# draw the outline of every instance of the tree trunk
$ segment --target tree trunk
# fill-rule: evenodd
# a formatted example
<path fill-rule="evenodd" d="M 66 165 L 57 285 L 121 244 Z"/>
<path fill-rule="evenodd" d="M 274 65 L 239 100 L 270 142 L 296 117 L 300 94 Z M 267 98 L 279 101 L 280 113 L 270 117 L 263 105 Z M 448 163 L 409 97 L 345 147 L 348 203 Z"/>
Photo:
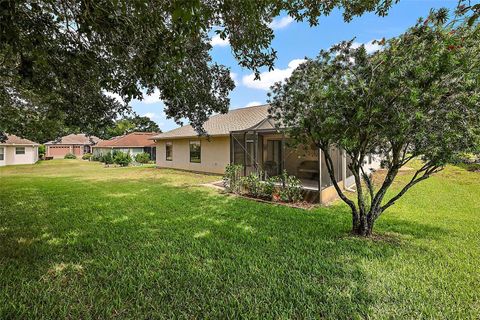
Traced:
<path fill-rule="evenodd" d="M 358 217 L 357 219 L 353 218 L 352 233 L 354 235 L 364 237 L 369 237 L 372 235 L 375 219 L 374 220 L 373 216 L 369 216 Z"/>

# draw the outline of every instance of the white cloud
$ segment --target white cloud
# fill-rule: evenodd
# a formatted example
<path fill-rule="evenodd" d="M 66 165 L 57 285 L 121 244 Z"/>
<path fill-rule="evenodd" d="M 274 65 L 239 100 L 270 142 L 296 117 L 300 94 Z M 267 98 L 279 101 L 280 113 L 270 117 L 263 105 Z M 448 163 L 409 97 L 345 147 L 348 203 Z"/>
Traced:
<path fill-rule="evenodd" d="M 372 40 L 368 42 L 363 44 L 365 46 L 366 51 L 369 55 L 370 54 L 382 49 L 382 46 L 377 43 L 372 43 L 376 40 Z M 362 43 L 357 42 L 353 42 L 352 45 L 353 48 L 357 48 L 361 46 L 362 44 Z"/>
<path fill-rule="evenodd" d="M 275 19 L 269 24 L 270 28 L 274 29 L 275 30 L 282 29 L 286 27 L 291 24 L 294 20 L 293 18 L 289 16 L 285 16 L 277 19 Z"/>
<path fill-rule="evenodd" d="M 162 102 L 160 98 L 160 94 L 158 89 L 155 89 L 153 93 L 149 95 L 143 94 L 143 99 L 141 102 L 141 103 L 150 104 Z"/>
<path fill-rule="evenodd" d="M 237 87 L 238 85 L 238 74 L 233 72 L 230 72 L 230 76 L 234 82 Z"/>
<path fill-rule="evenodd" d="M 228 36 L 226 39 L 222 39 L 219 35 L 216 35 L 211 39 L 210 44 L 213 46 L 217 46 L 224 47 L 229 45 L 229 41 Z"/>
<path fill-rule="evenodd" d="M 245 105 L 245 107 L 249 107 L 256 106 L 264 104 L 263 103 L 256 101 L 252 101 Z"/>
<path fill-rule="evenodd" d="M 250 88 L 265 90 L 269 90 L 270 88 L 275 82 L 282 81 L 290 76 L 295 69 L 302 63 L 307 60 L 301 59 L 295 59 L 290 61 L 286 69 L 274 69 L 273 71 L 263 72 L 260 75 L 260 80 L 255 80 L 255 76 L 253 73 L 242 78 L 242 83 L 246 86 Z"/>
<path fill-rule="evenodd" d="M 153 120 L 154 119 L 159 117 L 154 113 L 152 112 L 148 112 L 144 114 L 143 117 L 147 117 Z"/>
<path fill-rule="evenodd" d="M 124 101 L 119 94 L 114 93 L 106 91 L 102 92 L 107 96 L 115 99 L 119 102 L 123 104 L 124 104 Z"/>

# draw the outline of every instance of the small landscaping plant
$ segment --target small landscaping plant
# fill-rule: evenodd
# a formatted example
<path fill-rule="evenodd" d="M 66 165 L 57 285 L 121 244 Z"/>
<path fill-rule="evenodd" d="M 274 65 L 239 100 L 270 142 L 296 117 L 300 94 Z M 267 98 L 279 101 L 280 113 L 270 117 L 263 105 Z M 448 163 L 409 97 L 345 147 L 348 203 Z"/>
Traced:
<path fill-rule="evenodd" d="M 288 202 L 298 202 L 303 200 L 302 192 L 301 187 L 301 181 L 296 177 L 288 174 L 285 169 L 282 174 L 276 177 L 270 178 L 274 181 L 278 183 L 275 186 L 275 190 L 273 194 L 273 199 L 277 201 Z"/>
<path fill-rule="evenodd" d="M 223 184 L 227 192 L 246 195 L 252 197 L 267 200 L 272 200 L 282 202 L 298 202 L 303 200 L 301 189 L 301 183 L 299 179 L 294 176 L 290 176 L 285 170 L 280 176 L 269 178 L 264 181 L 260 178 L 264 175 L 262 171 L 257 172 L 253 172 L 244 177 L 241 177 L 241 173 L 243 169 L 242 165 L 229 164 L 226 169 L 223 179 Z"/>
<path fill-rule="evenodd" d="M 233 164 L 228 164 L 225 170 L 225 173 L 223 177 L 223 184 L 227 192 L 239 194 L 241 191 L 241 173 L 243 169 L 243 165 Z"/>
<path fill-rule="evenodd" d="M 101 160 L 100 161 L 106 165 L 107 166 L 108 166 L 114 163 L 114 159 L 112 153 L 110 152 L 107 153 L 101 156 Z"/>
<path fill-rule="evenodd" d="M 140 153 L 135 156 L 135 160 L 137 163 L 146 164 L 150 161 L 150 155 L 148 153 L 142 152 L 144 153 Z"/>
<path fill-rule="evenodd" d="M 82 159 L 85 160 L 90 160 L 92 158 L 92 154 L 90 153 L 85 153 L 84 155 L 83 153 Z"/>
<path fill-rule="evenodd" d="M 120 152 L 115 152 L 113 159 L 114 163 L 118 165 L 123 167 L 127 167 L 132 161 L 132 158 L 129 153 L 127 153 L 119 151 Z"/>
<path fill-rule="evenodd" d="M 104 156 L 97 154 L 92 154 L 91 158 L 89 159 L 92 161 L 102 161 L 102 157 Z"/>
<path fill-rule="evenodd" d="M 77 159 L 76 155 L 75 155 L 71 153 L 67 153 L 64 157 L 64 159 Z"/>

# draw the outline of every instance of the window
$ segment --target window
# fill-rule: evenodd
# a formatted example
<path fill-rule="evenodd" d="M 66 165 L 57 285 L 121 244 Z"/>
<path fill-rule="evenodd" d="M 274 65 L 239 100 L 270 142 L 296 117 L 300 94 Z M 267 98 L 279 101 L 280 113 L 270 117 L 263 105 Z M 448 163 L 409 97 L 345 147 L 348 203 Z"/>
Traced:
<path fill-rule="evenodd" d="M 190 162 L 196 163 L 200 163 L 201 161 L 201 145 L 200 141 L 190 141 Z"/>
<path fill-rule="evenodd" d="M 2 146 L 0 149 L 0 161 L 4 161 L 4 149 Z"/>
<path fill-rule="evenodd" d="M 172 161 L 173 157 L 173 146 L 172 142 L 166 142 L 165 148 L 166 156 L 166 161 Z"/>
<path fill-rule="evenodd" d="M 16 147 L 15 150 L 15 154 L 18 155 L 24 155 L 25 153 L 25 147 Z"/>

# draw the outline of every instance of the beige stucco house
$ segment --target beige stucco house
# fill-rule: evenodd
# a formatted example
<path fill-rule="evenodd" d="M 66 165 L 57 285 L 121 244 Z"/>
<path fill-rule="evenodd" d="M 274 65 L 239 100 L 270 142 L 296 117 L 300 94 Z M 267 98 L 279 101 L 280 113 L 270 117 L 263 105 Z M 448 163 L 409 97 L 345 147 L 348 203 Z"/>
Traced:
<path fill-rule="evenodd" d="M 93 136 L 88 136 L 85 134 L 70 134 L 60 138 L 56 140 L 45 143 L 46 149 L 46 156 L 56 158 L 63 158 L 67 154 L 73 154 L 79 157 L 83 156 L 83 154 L 92 152 L 92 147 L 102 140 L 97 137 Z"/>
<path fill-rule="evenodd" d="M 157 146 L 157 153 L 156 162 L 158 167 L 210 173 L 223 174 L 227 165 L 231 163 L 241 164 L 244 170 L 243 175 L 260 170 L 267 176 L 275 176 L 286 170 L 289 174 L 298 177 L 302 182 L 302 186 L 310 200 L 319 201 L 323 203 L 329 202 L 337 196 L 321 155 L 322 151 L 314 146 L 307 145 L 293 146 L 282 130 L 275 127 L 268 115 L 268 105 L 255 106 L 231 110 L 227 113 L 214 116 L 204 123 L 204 128 L 209 137 L 199 137 L 192 127 L 188 125 L 154 136 Z M 349 160 L 343 150 L 332 150 L 331 154 L 335 164 L 336 179 L 345 189 L 354 184 L 353 177 L 347 166 Z M 366 161 L 366 166 L 370 169 L 378 168 L 379 162 L 370 157 Z"/>
<path fill-rule="evenodd" d="M 7 135 L 7 141 L 0 143 L 0 166 L 10 165 L 27 164 L 35 164 L 38 160 L 38 148 L 39 144 L 26 139 L 24 139 L 14 135 Z"/>

